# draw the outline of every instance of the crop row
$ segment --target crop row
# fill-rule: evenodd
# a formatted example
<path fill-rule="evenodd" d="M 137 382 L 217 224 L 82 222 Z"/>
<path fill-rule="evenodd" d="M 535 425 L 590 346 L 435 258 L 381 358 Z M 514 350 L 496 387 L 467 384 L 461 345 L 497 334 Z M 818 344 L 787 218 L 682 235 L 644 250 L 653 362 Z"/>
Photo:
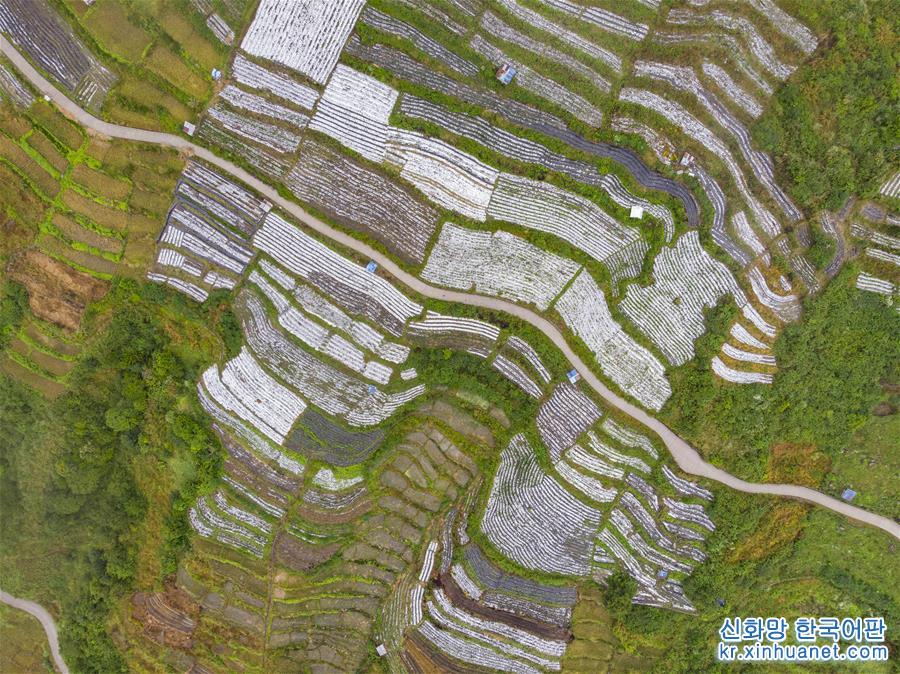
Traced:
<path fill-rule="evenodd" d="M 396 324 L 404 325 L 410 318 L 421 315 L 423 308 L 410 300 L 385 279 L 366 271 L 363 267 L 356 265 L 306 234 L 276 214 L 270 212 L 254 237 L 254 246 L 270 255 L 273 259 L 299 277 L 310 281 L 315 285 L 323 285 L 319 277 L 329 277 L 341 286 L 347 287 L 365 303 L 377 308 L 379 317 L 382 312 L 392 317 L 395 321 L 382 326 L 398 335 L 401 331 Z"/>
<path fill-rule="evenodd" d="M 296 106 L 306 110 L 312 110 L 319 97 L 319 93 L 311 87 L 296 81 L 286 75 L 274 70 L 265 68 L 246 58 L 238 52 L 233 60 L 230 73 L 236 82 L 246 87 L 262 91 L 266 91 Z"/>
<path fill-rule="evenodd" d="M 625 37 L 632 40 L 639 41 L 643 40 L 648 32 L 648 25 L 634 22 L 626 18 L 599 7 L 586 7 L 567 0 L 541 0 L 542 3 L 586 22 L 591 23 L 611 33 Z"/>
<path fill-rule="evenodd" d="M 240 354 L 227 363 L 220 374 L 215 364 L 206 370 L 202 377 L 203 384 L 210 395 L 222 408 L 234 414 L 277 443 L 282 443 L 296 419 L 307 406 L 304 401 L 265 372 L 245 347 Z"/>
<path fill-rule="evenodd" d="M 309 120 L 308 116 L 302 113 L 278 104 L 273 103 L 259 95 L 247 92 L 229 83 L 220 93 L 220 98 L 234 108 L 240 109 L 254 114 L 285 122 L 300 129 L 305 128 Z"/>
<path fill-rule="evenodd" d="M 4 65 L 0 64 L 0 87 L 6 95 L 10 97 L 14 104 L 27 109 L 35 100 L 33 95 L 30 91 L 9 68 Z"/>
<path fill-rule="evenodd" d="M 769 156 L 752 148 L 749 130 L 720 102 L 716 96 L 704 88 L 696 74 L 691 68 L 655 62 L 639 61 L 634 66 L 634 74 L 665 82 L 676 89 L 693 95 L 698 102 L 717 123 L 731 134 L 737 143 L 744 160 L 748 163 L 757 178 L 790 219 L 796 221 L 802 219 L 802 214 L 775 181 L 773 164 Z"/>
<path fill-rule="evenodd" d="M 479 74 L 478 66 L 464 59 L 412 26 L 391 16 L 383 13 L 371 7 L 366 7 L 362 12 L 361 21 L 367 25 L 393 36 L 408 40 L 424 53 L 463 76 L 474 77 Z"/>
<path fill-rule="evenodd" d="M 339 371 L 291 342 L 270 323 L 261 300 L 255 294 L 245 290 L 238 297 L 245 336 L 251 349 L 270 370 L 277 372 L 284 381 L 319 408 L 333 415 L 342 417 L 352 426 L 367 426 L 376 425 L 393 414 L 400 406 L 424 392 L 424 386 L 420 385 L 397 393 L 386 394 L 378 389 Z"/>
<path fill-rule="evenodd" d="M 557 385 L 549 399 L 540 408 L 537 415 L 537 427 L 542 440 L 550 452 L 551 459 L 555 462 L 569 446 L 601 417 L 601 412 L 595 403 L 575 386 L 565 382 Z"/>
<path fill-rule="evenodd" d="M 444 224 L 439 238 L 432 248 L 427 264 L 421 273 L 422 278 L 433 283 L 462 290 L 474 290 L 479 293 L 504 297 L 520 302 L 531 303 L 544 311 L 580 268 L 577 263 L 545 251 L 507 232 L 499 231 L 493 233 L 467 229 L 448 222 Z"/>
<path fill-rule="evenodd" d="M 500 49 L 486 40 L 480 35 L 475 35 L 470 41 L 471 48 L 498 68 L 508 64 L 516 69 L 515 82 L 524 89 L 568 111 L 578 119 L 591 126 L 599 126 L 602 121 L 602 111 L 582 97 L 553 80 L 541 75 L 522 63 L 510 57 Z M 498 26 L 491 26 L 495 31 Z"/>
<path fill-rule="evenodd" d="M 576 33 L 548 19 L 541 14 L 525 6 L 516 0 L 499 0 L 500 5 L 513 16 L 522 21 L 557 38 L 586 55 L 605 63 L 617 72 L 621 72 L 622 68 L 621 58 L 605 48 L 590 41 Z"/>
<path fill-rule="evenodd" d="M 284 180 L 296 196 L 349 227 L 362 228 L 398 255 L 415 262 L 422 262 L 429 239 L 437 226 L 438 214 L 434 208 L 414 196 L 408 191 L 379 173 L 356 163 L 341 153 L 308 139 L 302 145 L 301 158 Z"/>
<path fill-rule="evenodd" d="M 570 56 L 543 42 L 534 39 L 510 26 L 489 10 L 482 15 L 481 26 L 484 31 L 495 38 L 508 42 L 534 54 L 538 57 L 554 62 L 590 81 L 601 92 L 610 93 L 610 82 L 597 73 L 593 69 Z M 512 4 L 512 0 L 507 0 Z"/>
<path fill-rule="evenodd" d="M 325 82 L 336 64 L 342 48 L 364 4 L 364 0 L 262 0 L 240 47 L 249 54 L 279 63 L 299 72 L 320 84 Z"/>
<path fill-rule="evenodd" d="M 298 281 L 264 258 L 261 262 L 261 270 L 284 290 L 290 293 L 305 313 L 315 317 L 327 325 L 340 330 L 349 335 L 357 344 L 391 363 L 402 364 L 409 355 L 409 346 L 386 340 L 384 335 L 364 322 L 352 319 L 341 309 L 311 287 Z"/>
<path fill-rule="evenodd" d="M 678 127 L 688 136 L 692 138 L 721 160 L 729 171 L 739 191 L 753 213 L 757 221 L 761 225 L 768 236 L 775 237 L 781 233 L 781 228 L 777 220 L 751 192 L 745 175 L 726 144 L 698 119 L 679 104 L 656 93 L 644 89 L 624 88 L 619 93 L 620 100 L 638 105 L 658 113 Z"/>
<path fill-rule="evenodd" d="M 693 342 L 705 332 L 704 310 L 716 305 L 723 296 L 731 294 L 740 308 L 749 303 L 728 268 L 715 260 L 701 247 L 697 231 L 685 233 L 672 247 L 664 248 L 655 259 L 653 270 L 654 283 L 646 288 L 631 284 L 620 306 L 621 310 L 656 344 L 673 365 L 680 365 L 693 358 Z"/>
<path fill-rule="evenodd" d="M 752 22 L 745 18 L 720 9 L 715 9 L 706 14 L 697 13 L 687 9 L 677 9 L 670 12 L 667 18 L 668 22 L 680 25 L 698 25 L 713 24 L 722 30 L 740 34 L 752 55 L 771 75 L 780 80 L 785 80 L 791 75 L 795 68 L 782 62 L 775 53 L 773 48 L 763 36 Z"/>
<path fill-rule="evenodd" d="M 340 334 L 331 330 L 306 313 L 300 310 L 261 274 L 255 271 L 250 274 L 249 281 L 260 290 L 274 306 L 277 312 L 279 324 L 289 333 L 314 350 L 330 357 L 349 369 L 381 384 L 387 384 L 393 373 L 393 369 L 372 359 L 367 359 L 363 351 Z"/>
<path fill-rule="evenodd" d="M 0 31 L 8 35 L 12 43 L 22 49 L 44 70 L 60 83 L 82 103 L 91 108 L 97 109 L 116 80 L 116 76 L 104 67 L 90 52 L 72 30 L 54 10 L 46 0 L 3 0 L 0 4 Z"/>
<path fill-rule="evenodd" d="M 528 375 L 519 365 L 499 353 L 492 362 L 491 366 L 498 371 L 524 391 L 527 394 L 536 399 L 542 398 L 543 394 L 541 387 L 531 379 Z"/>
<path fill-rule="evenodd" d="M 556 303 L 555 308 L 568 328 L 585 343 L 594 355 L 602 372 L 627 393 L 651 409 L 659 410 L 671 394 L 671 387 L 665 375 L 665 367 L 650 351 L 638 343 L 622 329 L 612 316 L 603 293 L 589 273 L 584 269 Z M 627 303 L 636 286 L 631 285 L 622 306 Z M 651 318 L 658 320 L 654 314 Z"/>
<path fill-rule="evenodd" d="M 636 230 L 624 226 L 589 200 L 544 182 L 503 173 L 499 178 L 487 211 L 489 217 L 558 236 L 609 267 L 611 275 L 616 279 L 638 275 L 647 246 Z"/>
<path fill-rule="evenodd" d="M 253 142 L 265 148 L 269 148 L 284 154 L 290 154 L 296 151 L 300 142 L 300 136 L 282 127 L 233 112 L 218 104 L 208 109 L 207 116 L 227 131 Z"/>
<path fill-rule="evenodd" d="M 516 435 L 503 451 L 481 524 L 482 530 L 492 544 L 508 558 L 529 569 L 578 576 L 587 575 L 590 569 L 592 546 L 591 540 L 600 523 L 601 513 L 577 500 L 553 478 L 543 473 L 535 458 L 533 449 L 523 435 Z"/>
<path fill-rule="evenodd" d="M 626 208 L 637 205 L 664 223 L 668 241 L 674 233 L 674 220 L 668 208 L 637 197 L 626 190 L 619 179 L 613 174 L 601 174 L 592 163 L 572 159 L 552 151 L 537 142 L 517 136 L 493 125 L 482 118 L 455 112 L 420 98 L 406 94 L 401 97 L 399 110 L 402 114 L 432 122 L 455 134 L 473 140 L 499 154 L 525 163 L 538 164 L 567 175 L 580 182 L 602 188 L 615 203 Z"/>

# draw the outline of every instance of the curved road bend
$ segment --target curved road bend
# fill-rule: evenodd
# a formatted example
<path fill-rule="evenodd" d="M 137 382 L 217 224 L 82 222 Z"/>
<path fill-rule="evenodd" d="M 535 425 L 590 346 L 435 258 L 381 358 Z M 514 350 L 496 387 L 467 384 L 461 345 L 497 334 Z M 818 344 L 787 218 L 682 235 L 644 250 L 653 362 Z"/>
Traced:
<path fill-rule="evenodd" d="M 32 601 L 21 599 L 0 590 L 0 602 L 28 613 L 38 619 L 47 635 L 53 659 L 59 672 L 63 674 L 69 674 L 69 670 L 60 653 L 56 624 L 52 616 L 40 605 Z"/>
<path fill-rule="evenodd" d="M 497 298 L 442 289 L 431 286 L 405 271 L 381 252 L 314 217 L 298 205 L 284 198 L 274 189 L 243 169 L 182 137 L 170 134 L 115 125 L 98 119 L 81 108 L 52 85 L 0 35 L 0 49 L 42 94 L 46 95 L 66 113 L 85 127 L 111 137 L 158 144 L 184 150 L 217 166 L 247 184 L 312 229 L 340 244 L 374 260 L 402 283 L 425 297 L 486 308 L 511 314 L 529 323 L 544 333 L 565 355 L 588 384 L 610 404 L 654 431 L 659 435 L 680 468 L 686 473 L 711 479 L 742 492 L 794 498 L 822 506 L 856 521 L 875 526 L 900 540 L 900 525 L 888 518 L 854 506 L 806 487 L 783 484 L 766 484 L 746 482 L 703 460 L 696 450 L 662 423 L 608 388 L 569 346 L 561 332 L 549 321 L 528 309 Z"/>

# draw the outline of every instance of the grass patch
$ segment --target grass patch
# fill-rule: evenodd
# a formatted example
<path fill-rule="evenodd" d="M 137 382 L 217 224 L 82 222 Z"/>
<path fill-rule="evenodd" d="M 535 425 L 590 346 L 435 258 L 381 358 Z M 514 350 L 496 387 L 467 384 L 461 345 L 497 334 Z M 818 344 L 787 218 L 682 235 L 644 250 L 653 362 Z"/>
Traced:
<path fill-rule="evenodd" d="M 808 444 L 803 445 L 799 444 L 782 443 L 773 446 L 770 451 L 767 472 L 767 480 L 774 483 L 785 483 L 802 485 L 814 488 L 818 486 L 830 467 L 830 461 L 824 453 L 817 451 L 814 445 Z"/>
<path fill-rule="evenodd" d="M 207 71 L 215 67 L 221 67 L 225 60 L 224 52 L 219 49 L 216 44 L 211 42 L 202 35 L 191 21 L 176 11 L 171 10 L 161 14 L 158 18 L 161 27 L 174 41 L 180 45 L 186 55 L 197 62 L 200 67 Z"/>
<path fill-rule="evenodd" d="M 760 522 L 756 530 L 736 547 L 729 558 L 731 562 L 752 561 L 764 559 L 772 554 L 775 550 L 789 544 L 800 535 L 803 525 L 804 519 L 809 507 L 803 504 L 792 502 L 786 502 L 777 505 L 770 509 Z"/>
<path fill-rule="evenodd" d="M 157 44 L 148 55 L 144 64 L 147 69 L 163 78 L 176 88 L 182 90 L 191 97 L 199 101 L 204 100 L 210 95 L 210 85 L 188 67 L 175 53 L 163 45 Z"/>
<path fill-rule="evenodd" d="M 53 258 L 77 270 L 88 274 L 101 280 L 111 280 L 119 270 L 119 265 L 115 262 L 100 256 L 84 245 L 79 246 L 76 242 L 69 244 L 53 236 L 45 234 L 39 237 L 37 241 L 38 248 Z"/>
<path fill-rule="evenodd" d="M 149 79 L 128 74 L 124 77 L 115 91 L 117 113 L 133 120 L 141 127 L 149 127 L 157 128 L 175 123 L 180 127 L 182 121 L 195 117 L 195 111 L 171 94 L 158 87 Z"/>
<path fill-rule="evenodd" d="M 144 30 L 130 20 L 128 13 L 123 6 L 114 0 L 100 0 L 82 22 L 93 37 L 105 50 L 128 62 L 137 63 L 143 56 L 146 49 L 151 45 L 153 38 Z"/>
<path fill-rule="evenodd" d="M 825 482 L 825 489 L 836 496 L 849 486 L 859 493 L 853 503 L 894 519 L 900 518 L 900 499 L 898 495 L 896 475 L 900 474 L 900 454 L 897 450 L 897 440 L 900 436 L 900 415 L 895 413 L 885 416 L 874 416 L 852 436 L 849 442 L 834 455 L 831 471 Z"/>
<path fill-rule="evenodd" d="M 22 357 L 28 361 L 35 364 L 40 372 L 45 372 L 53 378 L 60 379 L 64 377 L 72 368 L 72 362 L 67 360 L 62 360 L 43 351 L 35 348 L 18 337 L 10 343 L 9 347 L 10 351 Z"/>
<path fill-rule="evenodd" d="M 50 139 L 48 136 L 39 129 L 35 129 L 33 133 L 27 137 L 27 144 L 36 151 L 60 174 L 64 173 L 69 166 L 67 158 Z"/>
<path fill-rule="evenodd" d="M 28 132 L 31 126 L 25 118 L 17 113 L 11 105 L 0 105 L 0 129 L 9 136 L 14 139 L 18 139 Z"/>
<path fill-rule="evenodd" d="M 50 661 L 50 653 L 45 633 L 37 619 L 23 611 L 3 605 L 0 609 L 0 672 L 50 672 L 54 671 Z"/>
<path fill-rule="evenodd" d="M 59 329 L 51 324 L 47 324 L 31 315 L 28 321 L 20 333 L 20 337 L 37 348 L 55 354 L 61 359 L 71 360 L 81 350 L 77 344 L 63 339 L 59 334 Z"/>
<path fill-rule="evenodd" d="M 160 216 L 166 213 L 172 201 L 171 197 L 168 193 L 154 192 L 137 189 L 135 189 L 131 196 L 129 203 L 132 207 L 145 212 Z"/>
<path fill-rule="evenodd" d="M 74 151 L 80 148 L 84 140 L 84 136 L 80 128 L 70 121 L 52 104 L 39 101 L 29 109 L 29 114 L 34 120 L 39 125 L 61 144 L 70 150 Z"/>
<path fill-rule="evenodd" d="M 61 202 L 69 209 L 106 229 L 116 231 L 125 231 L 127 223 L 127 212 L 106 206 L 76 192 L 71 190 L 66 190 L 61 197 Z"/>
<path fill-rule="evenodd" d="M 131 191 L 131 185 L 126 181 L 111 176 L 91 168 L 85 164 L 79 164 L 73 170 L 69 177 L 74 181 L 94 194 L 101 196 L 107 199 L 118 201 L 126 201 Z"/>
<path fill-rule="evenodd" d="M 57 211 L 52 217 L 51 224 L 63 237 L 71 241 L 75 241 L 104 252 L 117 255 L 122 252 L 124 241 L 120 238 L 107 236 Z"/>
<path fill-rule="evenodd" d="M 50 378 L 46 377 L 23 365 L 17 360 L 7 354 L 0 354 L 0 372 L 25 385 L 49 399 L 57 398 L 65 389 L 65 385 Z"/>
<path fill-rule="evenodd" d="M 49 198 L 55 197 L 59 191 L 59 184 L 55 177 L 53 176 L 21 148 L 5 136 L 0 136 L 0 158 L 4 158 L 8 161 L 12 171 L 21 175 L 27 180 L 43 195 Z"/>

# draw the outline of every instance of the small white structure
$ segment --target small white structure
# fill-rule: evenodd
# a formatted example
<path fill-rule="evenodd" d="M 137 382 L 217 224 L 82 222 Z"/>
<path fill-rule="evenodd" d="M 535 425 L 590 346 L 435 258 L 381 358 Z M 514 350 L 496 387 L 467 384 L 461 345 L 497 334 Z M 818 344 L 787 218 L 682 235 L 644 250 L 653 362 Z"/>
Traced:
<path fill-rule="evenodd" d="M 574 368 L 567 373 L 567 377 L 571 384 L 576 384 L 580 379 L 580 374 Z"/>
<path fill-rule="evenodd" d="M 195 133 L 196 129 L 195 125 L 187 121 L 185 121 L 182 128 L 184 133 L 189 136 L 193 137 Z"/>
<path fill-rule="evenodd" d="M 387 654 L 387 650 L 385 645 L 383 643 L 376 646 L 376 652 L 378 656 L 383 657 Z"/>
<path fill-rule="evenodd" d="M 639 205 L 632 205 L 630 209 L 630 218 L 639 220 L 642 219 L 644 212 L 644 208 Z"/>

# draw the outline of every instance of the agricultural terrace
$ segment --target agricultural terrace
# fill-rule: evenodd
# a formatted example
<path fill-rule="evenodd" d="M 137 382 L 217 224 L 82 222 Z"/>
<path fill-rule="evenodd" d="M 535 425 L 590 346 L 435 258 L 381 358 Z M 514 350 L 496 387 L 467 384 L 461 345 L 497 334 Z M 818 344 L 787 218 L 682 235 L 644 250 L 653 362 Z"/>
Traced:
<path fill-rule="evenodd" d="M 574 372 L 545 334 L 512 316 L 431 300 L 393 282 L 376 264 L 319 236 L 222 168 L 160 148 L 112 141 L 84 133 L 0 61 L 0 170 L 11 187 L 3 195 L 11 235 L 1 251 L 9 277 L 3 296 L 2 386 L 36 388 L 61 406 L 45 408 L 72 423 L 79 413 L 101 428 L 96 438 L 60 433 L 61 469 L 41 487 L 62 514 L 91 506 L 126 514 L 112 519 L 100 600 L 73 593 L 87 619 L 63 624 L 77 664 L 156 669 L 162 661 L 187 671 L 509 671 L 712 669 L 706 638 L 691 627 L 721 620 L 721 594 L 730 611 L 758 610 L 782 580 L 787 614 L 808 612 L 809 602 L 896 615 L 896 591 L 877 591 L 861 579 L 884 566 L 881 534 L 844 525 L 807 505 L 741 496 L 689 480 L 671 462 L 659 439 L 609 407 Z M 163 0 L 158 4 L 0 0 L 0 31 L 73 99 L 105 120 L 189 135 L 432 286 L 519 302 L 555 325 L 614 392 L 659 415 L 719 464 L 758 480 L 818 487 L 836 496 L 849 481 L 874 486 L 859 502 L 893 516 L 895 499 L 881 477 L 894 465 L 880 443 L 871 459 L 887 471 L 861 471 L 862 446 L 886 430 L 897 402 L 889 362 L 900 285 L 896 174 L 826 210 L 793 187 L 771 144 L 770 112 L 824 41 L 823 19 L 789 1 L 659 3 L 652 0 L 589 7 L 565 0 Z M 872 337 L 863 350 L 836 334 L 827 314 Z M 10 414 L 45 409 L 25 388 L 9 388 L 20 404 Z M 100 457 L 83 474 L 74 448 L 95 446 Z M 101 496 L 97 484 L 134 486 Z M 869 420 L 870 409 L 885 411 L 882 428 Z"/>
<path fill-rule="evenodd" d="M 15 93 L 0 107 L 0 169 L 5 177 L 4 207 L 10 216 L 9 239 L 4 243 L 3 258 L 10 279 L 23 290 L 8 290 L 22 314 L 4 342 L 2 370 L 53 398 L 64 390 L 85 338 L 80 332 L 82 318 L 89 305 L 106 295 L 110 280 L 117 276 L 140 278 L 154 254 L 159 225 L 169 205 L 166 195 L 171 191 L 183 163 L 175 153 L 156 148 L 89 137 L 52 107 L 37 97 L 3 64 L 7 77 L 5 91 Z"/>
<path fill-rule="evenodd" d="M 107 85 L 102 102 L 96 109 L 107 120 L 125 125 L 174 132 L 180 130 L 184 121 L 195 121 L 214 91 L 213 69 L 224 69 L 229 54 L 243 28 L 252 4 L 245 0 L 212 3 L 205 0 L 166 0 L 152 4 L 102 0 L 89 3 L 79 1 L 59 3 L 63 14 L 73 26 L 76 34 L 92 53 L 100 55 L 104 65 L 114 76 L 114 82 Z"/>
<path fill-rule="evenodd" d="M 571 282 L 577 264 L 586 270 L 608 300 L 611 330 L 634 344 L 662 381 L 656 392 L 636 394 L 629 382 L 643 366 L 626 375 L 595 359 L 599 370 L 622 391 L 656 410 L 668 399 L 663 362 L 677 367 L 694 357 L 693 343 L 706 332 L 705 313 L 732 299 L 740 310 L 729 329 L 732 336 L 710 360 L 713 376 L 730 383 L 771 383 L 778 367 L 771 347 L 783 325 L 799 318 L 799 297 L 822 286 L 815 269 L 786 230 L 804 217 L 775 179 L 771 159 L 755 147 L 748 126 L 767 97 L 746 91 L 746 80 L 760 62 L 767 77 L 783 80 L 809 50 L 809 35 L 796 20 L 803 47 L 780 33 L 773 46 L 744 15 L 678 9 L 658 23 L 645 7 L 629 17 L 604 10 L 582 13 L 574 4 L 509 2 L 485 12 L 475 3 L 439 9 L 427 4 L 380 2 L 368 7 L 322 5 L 316 18 L 347 39 L 343 48 L 325 39 L 293 52 L 287 47 L 311 26 L 299 17 L 312 6 L 262 2 L 231 66 L 231 77 L 201 120 L 197 134 L 268 179 L 279 182 L 305 205 L 408 264 L 421 265 L 422 278 L 438 285 L 507 297 L 549 311 L 566 286 L 546 275 L 548 288 L 525 289 L 521 275 L 529 246 L 546 251 Z M 703 25 L 710 23 L 742 57 L 726 69 L 719 56 L 684 46 L 668 51 L 702 56 L 695 67 L 655 60 L 656 44 L 678 44 L 669 27 Z M 714 251 L 706 252 L 696 238 L 680 239 L 700 224 L 700 202 L 708 203 Z M 635 148 L 647 143 L 662 152 L 662 174 L 634 150 L 603 140 L 626 136 Z M 482 233 L 521 243 L 519 252 L 479 252 Z M 494 80 L 493 71 L 506 63 L 520 74 L 506 87 Z M 577 335 L 594 354 L 609 339 L 590 336 L 583 326 Z M 488 263 L 516 279 L 478 281 Z M 769 3 L 759 8 L 760 19 L 770 22 L 773 10 Z M 621 82 L 616 102 L 609 95 L 613 80 Z M 582 76 L 591 86 L 565 90 Z M 600 83 L 585 73 L 603 72 Z"/>
<path fill-rule="evenodd" d="M 688 612 L 695 610 L 680 583 L 705 556 L 701 543 L 715 527 L 702 506 L 713 495 L 658 463 L 660 454 L 649 438 L 610 417 L 581 387 L 569 384 L 556 360 L 549 367 L 534 345 L 487 320 L 433 310 L 366 268 L 361 262 L 322 243 L 236 182 L 194 161 L 184 170 L 150 277 L 198 299 L 207 297 L 206 274 L 235 275 L 238 288 L 234 307 L 245 343 L 235 356 L 202 372 L 196 392 L 228 454 L 224 487 L 197 499 L 188 515 L 198 539 L 192 558 L 179 570 L 177 586 L 207 609 L 190 628 L 217 630 L 219 621 L 245 632 L 256 645 L 247 652 L 228 652 L 229 663 L 289 662 L 299 644 L 330 649 L 344 668 L 361 661 L 370 629 L 380 634 L 397 661 L 415 658 L 558 668 L 571 622 L 572 590 L 560 608 L 495 599 L 481 604 L 486 590 L 499 591 L 516 576 L 496 570 L 514 564 L 526 586 L 528 573 L 601 581 L 621 568 L 639 584 L 634 602 Z M 446 397 L 469 379 L 447 380 L 431 352 L 456 353 L 474 381 L 492 380 L 499 407 L 486 416 L 468 394 L 449 404 Z M 484 254 L 534 261 L 549 255 L 514 238 L 483 234 Z M 351 589 L 354 619 L 335 624 L 323 617 L 343 603 L 324 599 L 339 588 Z M 551 519 L 532 523 L 512 516 L 522 508 L 514 493 Z M 527 419 L 531 409 L 537 429 L 513 436 L 509 419 Z M 560 267 L 559 287 L 569 285 L 579 265 L 547 260 Z M 497 475 L 487 477 L 497 458 L 475 449 L 479 444 L 502 449 Z M 366 580 L 347 585 L 339 578 L 353 568 Z M 441 555 L 444 578 L 439 589 L 430 585 Z M 408 418 L 430 417 L 423 430 L 410 431 Z M 468 236 L 465 229 L 446 224 L 442 236 Z M 465 547 L 466 561 L 455 564 L 454 539 Z M 502 636 L 500 646 L 482 636 L 479 627 Z M 306 617 L 298 618 L 297 601 L 310 604 Z M 517 399 L 525 403 L 514 414 L 507 404 Z M 234 591 L 216 592 L 226 582 Z M 451 517 L 463 520 L 451 530 Z"/>
<path fill-rule="evenodd" d="M 198 499 L 189 512 L 191 526 L 200 538 L 191 557 L 178 573 L 177 586 L 206 608 L 192 628 L 215 637 L 222 623 L 247 634 L 253 649 L 225 652 L 231 666 L 290 662 L 301 656 L 298 645 L 329 649 L 342 667 L 357 666 L 371 629 L 391 647 L 389 658 L 557 668 L 565 650 L 575 592 L 528 580 L 527 569 L 544 575 L 603 580 L 621 567 L 640 583 L 636 603 L 694 611 L 679 582 L 706 556 L 700 544 L 715 527 L 701 504 L 713 494 L 658 464 L 660 454 L 648 438 L 609 417 L 588 395 L 548 366 L 527 339 L 509 336 L 488 321 L 427 310 L 357 262 L 322 244 L 274 210 L 268 211 L 249 240 L 257 256 L 234 305 L 246 343 L 236 357 L 203 373 L 197 393 L 229 455 L 224 487 Z M 455 409 L 465 397 L 449 404 L 432 358 L 421 352 L 437 349 L 456 351 L 470 362 L 475 379 L 505 378 L 511 395 L 485 423 Z M 537 441 L 551 448 L 549 475 L 525 435 L 511 436 L 505 402 L 523 397 L 537 399 Z M 528 499 L 551 520 L 531 523 L 511 514 L 522 510 L 506 494 Z M 241 186 L 217 182 L 220 203 L 234 211 Z M 478 444 L 498 447 L 506 441 L 493 481 L 484 476 L 495 460 L 474 449 Z M 353 605 L 353 619 L 336 624 L 326 619 L 329 611 Z M 509 591 L 534 587 L 535 599 L 510 601 Z M 164 237 L 159 244 L 187 256 L 195 251 Z M 408 418 L 433 418 L 411 433 Z M 510 561 L 527 571 L 508 573 Z M 193 164 L 185 173 L 196 175 L 202 164 Z M 298 615 L 297 602 L 310 605 Z"/>

